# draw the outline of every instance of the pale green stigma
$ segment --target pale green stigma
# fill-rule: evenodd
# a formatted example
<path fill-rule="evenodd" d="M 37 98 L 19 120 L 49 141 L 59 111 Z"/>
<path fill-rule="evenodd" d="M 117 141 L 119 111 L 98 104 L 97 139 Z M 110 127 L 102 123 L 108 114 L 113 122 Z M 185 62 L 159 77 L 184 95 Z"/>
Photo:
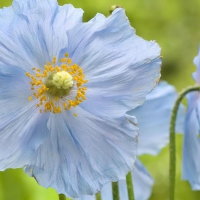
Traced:
<path fill-rule="evenodd" d="M 73 79 L 72 74 L 71 76 L 68 72 L 64 71 L 59 71 L 61 72 L 57 72 L 53 77 L 52 83 L 59 89 L 67 89 L 73 86 Z"/>
<path fill-rule="evenodd" d="M 57 71 L 59 72 L 52 73 L 47 79 L 45 83 L 46 87 L 50 89 L 46 92 L 51 96 L 56 97 L 63 97 L 69 94 L 70 91 L 73 85 L 74 84 L 72 75 L 69 73 L 65 71 Z"/>

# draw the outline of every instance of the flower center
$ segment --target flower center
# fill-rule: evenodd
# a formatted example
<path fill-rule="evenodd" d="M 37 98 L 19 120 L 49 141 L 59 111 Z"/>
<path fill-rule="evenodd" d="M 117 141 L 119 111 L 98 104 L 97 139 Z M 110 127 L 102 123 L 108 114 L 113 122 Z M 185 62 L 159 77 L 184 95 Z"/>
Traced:
<path fill-rule="evenodd" d="M 63 109 L 66 110 L 70 109 L 71 107 L 75 107 L 81 103 L 82 101 L 86 100 L 85 92 L 88 88 L 81 86 L 84 84 L 88 82 L 88 81 L 84 79 L 85 76 L 82 69 L 76 64 L 72 64 L 72 59 L 68 58 L 68 54 L 65 54 L 65 57 L 59 60 L 60 66 L 56 65 L 56 57 L 54 57 L 52 63 L 48 62 L 44 67 L 44 70 L 42 71 L 38 68 L 31 68 L 36 73 L 33 75 L 26 71 L 26 76 L 28 76 L 31 80 L 30 84 L 33 91 L 33 96 L 29 96 L 28 99 L 32 101 L 33 97 L 39 100 L 36 106 L 40 108 L 40 113 L 49 111 L 55 113 L 61 113 Z"/>
<path fill-rule="evenodd" d="M 56 97 L 63 97 L 69 94 L 70 90 L 71 90 L 74 83 L 72 75 L 65 71 L 58 71 L 60 72 L 53 73 L 46 79 L 45 84 L 48 89 L 47 94 L 48 92 L 49 96 Z"/>

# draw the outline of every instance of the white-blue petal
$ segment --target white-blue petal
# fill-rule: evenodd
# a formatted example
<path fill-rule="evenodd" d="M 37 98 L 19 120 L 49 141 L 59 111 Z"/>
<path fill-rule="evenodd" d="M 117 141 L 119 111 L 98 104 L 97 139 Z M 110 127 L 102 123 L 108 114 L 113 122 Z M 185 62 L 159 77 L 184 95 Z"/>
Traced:
<path fill-rule="evenodd" d="M 117 117 L 121 116 L 125 112 L 134 108 L 142 104 L 148 92 L 153 89 L 160 76 L 160 67 L 161 63 L 160 52 L 160 48 L 157 43 L 152 41 L 148 42 L 137 36 L 134 29 L 130 25 L 124 12 L 122 9 L 116 9 L 109 18 L 105 18 L 101 15 L 97 15 L 94 19 L 86 23 L 81 24 L 69 30 L 67 33 L 69 39 L 68 43 L 69 45 L 67 51 L 74 62 L 78 64 L 83 70 L 89 83 L 85 84 L 87 88 L 87 101 L 82 102 L 81 107 L 86 110 L 99 116 L 106 115 Z"/>
<path fill-rule="evenodd" d="M 58 7 L 58 3 L 57 0 L 30 0 L 32 1 L 28 0 L 13 0 L 13 1 L 12 5 L 15 11 L 15 12 L 22 13 L 22 11 L 27 12 L 27 10 L 30 10 L 42 7 L 49 9 L 49 8 L 54 9 L 57 5 Z"/>
<path fill-rule="evenodd" d="M 75 200 L 96 200 L 96 195 L 83 195 L 77 198 L 72 198 Z M 111 191 L 109 191 L 111 194 L 112 196 L 112 189 L 111 187 Z M 104 200 L 104 197 L 103 199 L 101 195 L 101 200 Z M 111 184 L 106 184 L 106 186 L 109 185 Z M 104 189 L 105 185 L 104 187 L 101 189 Z M 110 198 L 106 199 L 109 200 L 109 199 Z"/>
<path fill-rule="evenodd" d="M 5 33 L 8 27 L 9 27 L 10 23 L 13 19 L 14 15 L 13 9 L 10 5 L 10 7 L 5 7 L 1 9 L 0 10 L 0 23 L 1 31 L 2 29 Z"/>
<path fill-rule="evenodd" d="M 32 95 L 32 91 L 30 89 L 30 85 L 29 83 L 30 81 L 26 75 L 24 70 L 20 68 L 16 67 L 6 66 L 1 66 L 0 64 L 0 94 L 1 92 L 0 99 L 0 103 L 1 107 L 0 112 L 0 127 L 5 126 L 5 124 L 9 124 L 9 120 L 13 120 L 11 119 L 22 110 L 27 108 L 26 107 L 31 103 L 27 100 L 29 96 Z"/>
<path fill-rule="evenodd" d="M 185 120 L 184 140 L 183 147 L 183 167 L 182 165 L 183 171 L 182 177 L 184 180 L 188 180 L 193 190 L 200 190 L 200 164 L 198 159 L 200 156 L 200 140 L 199 136 L 200 130 L 200 97 L 199 93 L 195 92 L 188 95 L 188 107 Z"/>
<path fill-rule="evenodd" d="M 138 200 L 148 200 L 151 195 L 152 187 L 154 182 L 152 178 L 149 174 L 148 172 L 139 160 L 137 159 L 135 164 L 135 168 L 136 169 L 132 170 L 132 179 L 134 187 L 134 191 L 135 199 Z"/>
<path fill-rule="evenodd" d="M 133 170 L 131 172 L 132 176 L 132 180 L 134 189 L 134 194 L 135 200 L 148 200 L 151 194 L 153 183 L 154 182 L 153 180 L 147 171 L 142 164 L 138 159 L 136 159 L 135 166 Z M 126 180 L 119 180 L 118 185 L 119 185 L 119 189 L 120 199 L 124 200 L 128 200 L 128 194 Z M 103 188 L 102 193 L 101 191 L 102 199 L 103 200 L 112 200 L 112 192 L 111 187 L 106 184 Z M 110 187 L 110 192 L 109 190 Z M 106 188 L 107 186 L 107 190 Z M 105 195 L 104 193 L 105 191 Z"/>
<path fill-rule="evenodd" d="M 177 95 L 175 88 L 165 82 L 160 82 L 154 90 L 149 94 L 147 96 L 146 102 L 141 106 L 127 113 L 131 115 L 136 115 L 138 120 L 140 124 L 139 128 L 140 132 L 139 139 L 139 145 L 138 154 L 140 155 L 145 153 L 150 154 L 156 155 L 160 150 L 163 147 L 167 144 L 169 136 L 169 122 L 173 106 L 175 102 Z M 135 168 L 132 173 L 134 188 L 135 200 L 146 200 L 151 196 L 152 186 L 154 181 L 138 159 L 135 164 Z M 108 183 L 102 188 L 101 195 L 102 200 L 112 200 L 112 190 L 111 183 Z M 127 188 L 125 180 L 119 180 L 120 195 L 120 199 L 128 200 Z M 184 118 L 185 116 L 183 107 L 181 105 L 179 112 L 176 127 L 178 131 L 182 130 Z M 76 200 L 81 200 L 89 198 L 91 199 L 95 199 L 95 196 L 83 196 Z"/>
<path fill-rule="evenodd" d="M 47 123 L 48 115 L 43 115 L 39 113 L 35 106 L 36 102 L 29 102 L 28 99 L 29 92 L 26 86 L 29 86 L 24 70 L 14 67 L 4 66 L 0 66 L 0 103 L 1 107 L 0 112 L 0 170 L 4 170 L 8 168 L 18 168 L 30 163 L 35 159 L 36 153 L 36 149 L 44 142 L 47 132 L 48 134 Z"/>
<path fill-rule="evenodd" d="M 6 23 L 10 25 L 6 27 L 3 21 L 8 14 L 4 10 L 0 12 L 0 24 L 3 24 L 4 29 L 1 29 L 0 38 L 0 61 L 2 64 L 15 66 L 16 65 L 29 71 L 32 67 L 38 67 L 43 68 L 44 64 L 52 61 L 53 56 L 58 56 L 61 50 L 62 49 L 68 47 L 68 39 L 66 33 L 66 31 L 70 29 L 76 25 L 82 22 L 82 17 L 83 11 L 80 9 L 75 9 L 72 5 L 58 6 L 56 1 L 39 1 L 41 0 L 33 1 L 17 1 L 17 0 L 13 2 L 12 11 L 13 9 L 13 14 L 8 7 L 9 13 L 9 21 L 6 19 Z"/>
<path fill-rule="evenodd" d="M 133 183 L 135 200 L 145 200 L 149 199 L 150 195 L 151 195 L 152 187 L 154 181 L 153 180 L 147 171 L 142 164 L 138 159 L 136 159 L 135 166 L 131 173 L 132 173 L 132 181 Z M 105 187 L 104 185 L 101 191 L 101 199 L 104 200 L 113 200 L 112 193 L 112 185 L 110 182 L 105 185 Z M 118 182 L 120 199 L 123 200 L 128 200 L 128 194 L 126 180 L 119 180 Z M 86 196 L 82 196 L 78 198 L 75 198 L 75 200 L 95 200 L 95 195 L 91 196 L 87 195 Z"/>
<path fill-rule="evenodd" d="M 63 193 L 71 197 L 76 197 L 85 194 L 93 194 L 101 189 L 104 184 L 110 181 L 115 181 L 121 178 L 124 178 L 126 174 L 133 166 L 135 158 L 137 143 L 137 132 L 138 128 L 134 125 L 136 123 L 135 118 L 127 115 L 118 119 L 113 119 L 107 118 L 102 119 L 94 116 L 78 107 L 76 109 L 61 113 L 60 115 L 51 115 L 48 125 L 50 132 L 48 140 L 38 148 L 37 160 L 33 160 L 32 164 L 27 166 L 25 170 L 29 174 L 35 177 L 39 184 L 45 187 L 54 187 L 58 193 Z M 77 115 L 77 118 L 73 116 L 74 111 Z"/>
<path fill-rule="evenodd" d="M 171 114 L 177 95 L 175 88 L 165 82 L 160 82 L 156 87 L 151 93 L 147 95 L 146 102 L 141 106 L 127 113 L 136 116 L 139 124 L 139 134 L 138 155 L 146 154 L 157 155 L 162 148 L 168 143 L 169 139 L 169 126 Z M 183 127 L 185 114 L 184 115 L 184 110 L 183 106 L 180 106 L 176 126 L 177 131 L 182 131 Z"/>
<path fill-rule="evenodd" d="M 196 82 L 196 83 L 200 83 L 200 45 L 199 48 L 198 54 L 194 59 L 194 61 L 193 61 L 197 68 L 197 71 L 192 74 L 194 79 Z"/>

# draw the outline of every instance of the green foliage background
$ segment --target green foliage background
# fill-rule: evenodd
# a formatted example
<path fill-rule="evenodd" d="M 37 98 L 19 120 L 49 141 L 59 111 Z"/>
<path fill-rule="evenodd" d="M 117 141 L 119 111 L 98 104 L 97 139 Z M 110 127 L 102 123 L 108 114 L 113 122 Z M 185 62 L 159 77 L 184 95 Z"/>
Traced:
<path fill-rule="evenodd" d="M 162 49 L 163 62 L 162 71 L 162 79 L 166 80 L 177 87 L 178 92 L 183 88 L 194 83 L 191 77 L 191 73 L 196 70 L 193 64 L 193 58 L 197 55 L 198 47 L 200 40 L 200 0 L 135 0 L 98 0 L 94 1 L 90 0 L 59 0 L 60 5 L 70 3 L 77 7 L 81 7 L 85 12 L 84 17 L 84 21 L 87 21 L 93 17 L 98 12 L 107 15 L 111 5 L 121 5 L 126 11 L 128 17 L 132 25 L 136 30 L 138 35 L 148 40 L 156 40 L 160 45 Z M 46 189 L 38 185 L 34 179 L 27 176 L 22 169 L 10 169 L 0 173 L 0 200 L 54 200 L 58 199 L 56 192 L 52 189 Z M 155 157 L 147 155 L 142 156 L 141 159 L 154 178 L 155 182 L 152 195 L 150 200 L 163 200 L 167 199 L 168 173 L 168 146 L 159 154 L 160 155 Z M 200 193 L 191 191 L 189 184 L 185 181 L 181 181 L 181 163 L 182 157 L 181 153 L 182 145 L 182 135 L 177 135 L 177 147 L 178 151 L 177 160 L 177 179 L 176 200 L 200 200 Z M 0 7 L 11 5 L 12 0 L 0 0 Z"/>

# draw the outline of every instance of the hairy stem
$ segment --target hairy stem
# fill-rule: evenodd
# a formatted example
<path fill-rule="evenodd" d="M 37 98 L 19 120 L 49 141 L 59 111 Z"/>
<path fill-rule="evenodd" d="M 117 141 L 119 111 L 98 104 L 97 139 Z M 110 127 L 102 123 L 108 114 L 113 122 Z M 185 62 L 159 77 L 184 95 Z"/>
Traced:
<path fill-rule="evenodd" d="M 120 200 L 119 195 L 119 193 L 118 182 L 112 182 L 112 188 L 113 200 Z"/>
<path fill-rule="evenodd" d="M 97 193 L 96 194 L 96 200 L 101 200 L 101 193 L 99 192 Z"/>
<path fill-rule="evenodd" d="M 66 200 L 66 196 L 63 194 L 59 194 L 59 200 Z"/>
<path fill-rule="evenodd" d="M 132 178 L 131 172 L 129 172 L 126 177 L 126 179 L 128 194 L 129 200 L 134 200 L 134 191 L 133 187 Z"/>
<path fill-rule="evenodd" d="M 189 93 L 189 92 L 198 91 L 200 90 L 200 86 L 192 86 L 185 89 L 181 92 L 180 93 L 174 105 L 172 112 L 170 123 L 170 142 L 169 147 L 170 151 L 169 153 L 170 157 L 169 170 L 169 200 L 174 200 L 175 189 L 175 185 L 176 167 L 176 146 L 175 135 L 175 131 L 176 119 L 179 106 L 182 100 L 185 96 L 185 95 Z"/>

